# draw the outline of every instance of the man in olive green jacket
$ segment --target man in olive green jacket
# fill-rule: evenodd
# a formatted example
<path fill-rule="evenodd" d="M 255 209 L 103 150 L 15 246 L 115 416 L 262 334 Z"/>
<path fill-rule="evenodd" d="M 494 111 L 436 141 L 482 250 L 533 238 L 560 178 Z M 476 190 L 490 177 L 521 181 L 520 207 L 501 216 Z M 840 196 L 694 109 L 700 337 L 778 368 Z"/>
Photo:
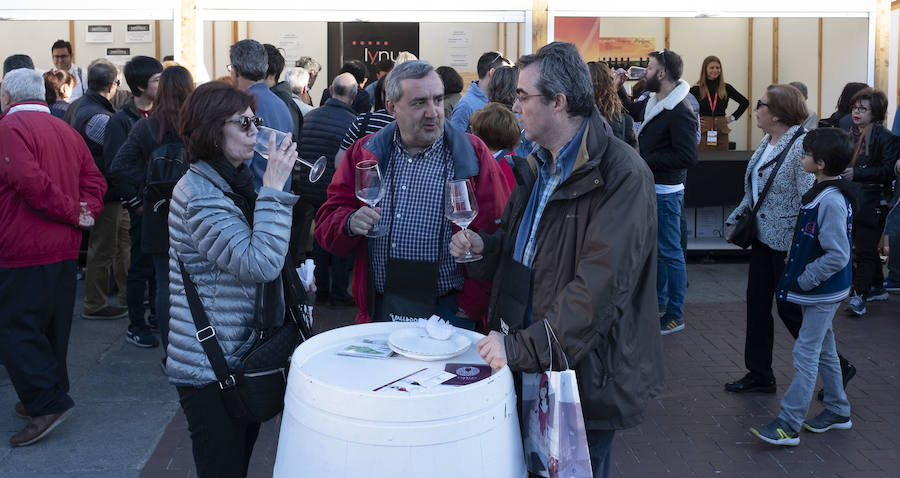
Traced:
<path fill-rule="evenodd" d="M 528 159 L 516 159 L 516 186 L 503 215 L 500 229 L 492 235 L 458 232 L 449 246 L 452 254 L 461 258 L 469 248 L 485 259 L 466 265 L 469 277 L 494 281 L 487 326 L 494 331 L 477 345 L 480 355 L 495 369 L 508 364 L 513 371 L 531 373 L 545 371 L 550 367 L 545 319 L 557 336 L 562 347 L 553 346 L 554 368 L 563 363 L 561 351 L 576 372 L 594 476 L 608 476 L 614 430 L 640 425 L 648 400 L 662 389 L 662 357 L 656 305 L 656 202 L 651 171 L 630 146 L 610 135 L 608 125 L 594 106 L 589 72 L 572 44 L 556 42 L 518 60 L 521 70 L 514 109 L 523 121 L 527 138 L 538 145 Z"/>

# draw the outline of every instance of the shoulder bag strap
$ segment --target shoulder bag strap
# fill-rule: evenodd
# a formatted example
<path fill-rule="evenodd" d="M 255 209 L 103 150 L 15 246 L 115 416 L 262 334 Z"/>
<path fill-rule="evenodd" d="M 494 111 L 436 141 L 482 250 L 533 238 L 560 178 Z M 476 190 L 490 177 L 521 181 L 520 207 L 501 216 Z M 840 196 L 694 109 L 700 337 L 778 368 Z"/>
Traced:
<path fill-rule="evenodd" d="M 196 329 L 195 337 L 200 343 L 220 384 L 234 384 L 234 378 L 230 372 L 223 352 L 216 337 L 216 331 L 210 324 L 201 302 L 195 285 L 186 272 L 183 262 L 179 260 L 179 265 L 184 284 L 185 292 Z"/>
<path fill-rule="evenodd" d="M 801 126 L 796 132 L 784 149 L 779 153 L 778 157 L 774 160 L 775 164 L 765 186 L 752 210 L 751 215 L 755 216 L 760 208 L 763 201 L 774 181 L 774 179 L 788 152 L 796 140 L 804 131 Z"/>

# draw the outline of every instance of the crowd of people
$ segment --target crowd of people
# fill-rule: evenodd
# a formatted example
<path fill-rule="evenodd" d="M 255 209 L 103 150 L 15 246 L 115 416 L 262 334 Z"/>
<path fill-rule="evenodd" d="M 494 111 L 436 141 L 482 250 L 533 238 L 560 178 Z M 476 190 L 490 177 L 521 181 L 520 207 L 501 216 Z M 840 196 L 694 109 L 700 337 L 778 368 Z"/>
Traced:
<path fill-rule="evenodd" d="M 61 39 L 51 46 L 54 68 L 42 75 L 25 54 L 6 57 L 0 91 L 0 317 L 0 355 L 20 399 L 14 410 L 29 423 L 9 440 L 13 447 L 35 444 L 72 412 L 66 360 L 81 250 L 85 252 L 83 320 L 129 319 L 124 340 L 140 348 L 163 347 L 161 366 L 176 388 L 188 424 L 198 476 L 245 476 L 260 424 L 231 417 L 203 342 L 215 335 L 229 366 L 237 366 L 261 324 L 283 322 L 287 300 L 283 275 L 312 258 L 316 271 L 306 290 L 320 307 L 356 307 L 356 322 L 413 320 L 438 315 L 458 327 L 487 333 L 477 349 L 488 365 L 523 373 L 541 372 L 566 359 L 577 373 L 593 474 L 609 477 L 613 432 L 641 424 L 647 404 L 663 387 L 662 337 L 685 329 L 686 253 L 683 213 L 686 175 L 704 151 L 729 149 L 729 124 L 742 116 L 751 103 L 725 80 L 720 58 L 706 57 L 695 85 L 684 81 L 682 56 L 668 49 L 650 53 L 645 75 L 627 91 L 626 74 L 598 61 L 585 62 L 573 44 L 554 42 L 513 62 L 496 51 L 482 54 L 467 90 L 459 73 L 446 65 L 437 68 L 407 52 L 369 66 L 355 59 L 344 63 L 316 105 L 309 94 L 322 68 L 314 58 L 302 57 L 289 68 L 278 48 L 249 39 L 231 45 L 228 76 L 198 86 L 187 68 L 145 56 L 134 56 L 122 70 L 103 58 L 83 68 L 74 65 L 71 44 Z M 831 321 L 844 298 L 849 315 L 865 316 L 867 301 L 882 300 L 900 283 L 900 236 L 884 237 L 900 225 L 894 182 L 900 173 L 900 138 L 883 126 L 889 105 L 884 93 L 854 82 L 845 87 L 834 115 L 821 121 L 807 108 L 804 84 L 770 84 L 752 108 L 764 137 L 748 160 L 742 201 L 726 220 L 726 239 L 750 243 L 744 377 L 724 385 L 727 392 L 777 392 L 772 363 L 775 300 L 778 315 L 794 338 L 794 377 L 775 420 L 750 432 L 769 443 L 797 445 L 801 428 L 816 432 L 852 426 L 845 388 L 858 370 L 836 350 Z M 462 230 L 445 216 L 448 182 L 467 181 L 479 210 Z M 377 168 L 384 195 L 379 203 L 364 202 L 357 184 L 359 170 Z M 823 412 L 806 419 L 818 372 L 823 376 Z M 198 328 L 187 289 L 193 290 L 209 317 L 210 327 Z M 325 157 L 324 175 L 316 182 L 297 161 Z M 884 278 L 881 256 L 890 251 L 889 276 Z M 279 142 L 272 136 L 258 134 L 274 129 L 287 135 Z M 548 329 L 558 338 L 559 347 L 551 347 Z"/>

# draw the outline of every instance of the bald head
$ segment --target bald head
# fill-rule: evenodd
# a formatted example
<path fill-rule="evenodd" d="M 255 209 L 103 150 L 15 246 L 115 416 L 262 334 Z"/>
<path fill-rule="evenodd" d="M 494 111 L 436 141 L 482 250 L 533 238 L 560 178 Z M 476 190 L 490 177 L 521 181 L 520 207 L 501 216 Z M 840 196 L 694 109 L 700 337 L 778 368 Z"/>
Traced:
<path fill-rule="evenodd" d="M 352 104 L 357 94 L 358 85 L 354 76 L 350 73 L 342 73 L 334 79 L 330 88 L 332 97 L 339 99 L 349 104 Z"/>

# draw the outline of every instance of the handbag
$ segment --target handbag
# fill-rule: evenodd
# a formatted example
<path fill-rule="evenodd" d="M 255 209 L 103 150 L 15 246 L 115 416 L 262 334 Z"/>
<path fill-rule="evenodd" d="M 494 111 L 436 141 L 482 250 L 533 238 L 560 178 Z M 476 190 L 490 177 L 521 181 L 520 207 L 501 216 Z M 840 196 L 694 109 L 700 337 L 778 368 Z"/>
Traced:
<path fill-rule="evenodd" d="M 286 320 L 277 326 L 266 328 L 260 323 L 260 308 L 263 285 L 258 285 L 256 298 L 254 318 L 254 342 L 234 369 L 230 370 L 221 347 L 218 342 L 215 329 L 210 323 L 201 302 L 195 285 L 186 272 L 183 262 L 179 260 L 179 265 L 184 283 L 186 295 L 196 329 L 195 336 L 200 343 L 216 376 L 227 412 L 232 418 L 248 422 L 262 423 L 276 416 L 283 408 L 290 357 L 298 345 L 311 335 L 306 321 L 303 316 L 305 309 L 300 305 L 303 301 L 302 296 L 297 295 L 296 286 L 299 280 L 291 280 L 289 264 L 293 262 L 286 259 L 282 275 L 285 294 Z"/>
<path fill-rule="evenodd" d="M 768 179 L 765 186 L 752 210 L 748 213 L 743 213 L 737 216 L 730 238 L 727 238 L 734 244 L 745 249 L 749 247 L 757 237 L 757 214 L 763 201 L 771 187 L 775 177 L 782 164 L 787 153 L 798 137 L 804 132 L 804 128 L 798 128 L 788 144 L 779 154 L 775 159 L 762 167 L 764 168 L 771 164 L 774 164 L 773 170 Z"/>
<path fill-rule="evenodd" d="M 524 449 L 528 471 L 538 476 L 568 478 L 592 478 L 592 471 L 585 425 L 581 407 L 575 371 L 570 369 L 566 355 L 562 352 L 566 370 L 553 372 L 552 355 L 553 340 L 562 349 L 546 318 L 543 320 L 547 334 L 550 363 L 548 371 L 536 374 L 523 374 L 523 423 Z"/>

